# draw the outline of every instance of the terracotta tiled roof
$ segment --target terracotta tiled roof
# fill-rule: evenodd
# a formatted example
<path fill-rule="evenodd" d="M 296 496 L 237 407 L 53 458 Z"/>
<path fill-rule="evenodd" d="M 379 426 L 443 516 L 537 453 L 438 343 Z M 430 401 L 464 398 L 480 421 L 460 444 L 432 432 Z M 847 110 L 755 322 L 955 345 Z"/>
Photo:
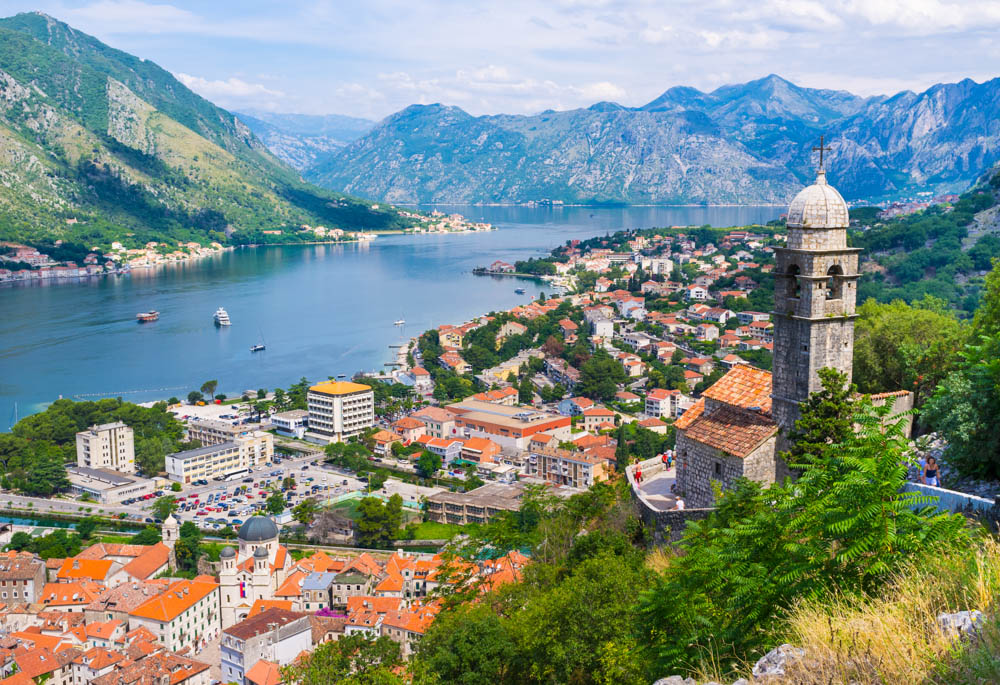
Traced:
<path fill-rule="evenodd" d="M 349 596 L 347 604 L 347 610 L 349 614 L 362 611 L 370 611 L 378 614 L 398 610 L 402 601 L 400 597 Z"/>
<path fill-rule="evenodd" d="M 777 432 L 777 424 L 768 416 L 755 412 L 734 407 L 723 405 L 712 412 L 693 421 L 686 429 L 684 434 L 688 438 L 715 448 L 733 456 L 744 458 L 754 451 L 758 446 Z"/>
<path fill-rule="evenodd" d="M 141 580 L 147 579 L 169 563 L 170 548 L 161 542 L 145 548 L 143 553 L 124 566 L 123 570 L 134 578 Z"/>
<path fill-rule="evenodd" d="M 199 682 L 196 677 L 209 669 L 209 665 L 173 653 L 161 652 L 152 654 L 132 663 L 126 663 L 113 671 L 91 681 L 91 685 L 173 685 L 177 685 L 186 681 Z"/>
<path fill-rule="evenodd" d="M 218 589 L 217 583 L 182 580 L 173 584 L 162 594 L 149 600 L 132 611 L 130 615 L 151 619 L 162 622 L 170 621 L 188 610 L 199 601 Z"/>
<path fill-rule="evenodd" d="M 258 599 L 253 604 L 246 618 L 251 618 L 271 608 L 277 608 L 292 612 L 293 604 L 292 600 L 272 600 Z"/>
<path fill-rule="evenodd" d="M 95 583 L 84 581 L 79 582 L 57 583 L 49 583 L 45 585 L 40 596 L 40 603 L 51 606 L 69 606 L 86 605 L 95 599 L 103 588 Z"/>
<path fill-rule="evenodd" d="M 77 558 L 66 558 L 57 573 L 57 578 L 61 580 L 78 580 L 83 579 L 104 581 L 109 574 L 114 562 L 110 560 L 83 559 Z"/>
<path fill-rule="evenodd" d="M 638 423 L 639 426 L 646 428 L 666 426 L 667 424 L 659 419 L 654 417 L 650 417 Z"/>
<path fill-rule="evenodd" d="M 278 665 L 266 660 L 260 660 L 246 672 L 245 676 L 248 681 L 254 685 L 280 685 L 282 682 L 280 669 Z"/>
<path fill-rule="evenodd" d="M 295 570 L 289 575 L 284 583 L 274 593 L 276 597 L 293 597 L 302 596 L 301 587 L 302 581 L 308 574 L 301 570 Z"/>
<path fill-rule="evenodd" d="M 408 416 L 396 420 L 391 426 L 400 430 L 421 429 L 424 427 L 423 422 Z"/>
<path fill-rule="evenodd" d="M 676 429 L 685 429 L 696 419 L 702 415 L 705 405 L 704 399 L 699 399 L 698 401 L 686 410 L 682 416 L 677 419 L 674 424 Z"/>
<path fill-rule="evenodd" d="M 125 659 L 124 654 L 99 647 L 95 647 L 79 655 L 73 662 L 76 663 L 89 666 L 90 668 L 98 671 L 115 664 L 119 663 Z"/>
<path fill-rule="evenodd" d="M 402 592 L 404 582 L 402 577 L 397 573 L 390 574 L 375 587 L 375 593 L 394 592 Z"/>
<path fill-rule="evenodd" d="M 768 414 L 771 409 L 771 373 L 749 366 L 740 365 L 733 368 L 709 388 L 704 391 L 703 396 L 723 403 L 747 409 L 755 407 Z"/>

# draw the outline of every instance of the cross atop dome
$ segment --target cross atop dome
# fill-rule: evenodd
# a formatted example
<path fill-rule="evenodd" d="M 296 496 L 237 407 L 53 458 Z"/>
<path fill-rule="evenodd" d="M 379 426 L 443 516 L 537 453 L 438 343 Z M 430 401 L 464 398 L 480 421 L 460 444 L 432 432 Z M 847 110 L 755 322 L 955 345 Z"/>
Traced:
<path fill-rule="evenodd" d="M 832 151 L 832 148 L 824 146 L 824 136 L 821 134 L 820 141 L 820 145 L 811 147 L 813 152 L 819 151 L 819 157 L 818 174 L 821 175 L 825 174 L 823 159 L 824 157 L 824 152 Z"/>

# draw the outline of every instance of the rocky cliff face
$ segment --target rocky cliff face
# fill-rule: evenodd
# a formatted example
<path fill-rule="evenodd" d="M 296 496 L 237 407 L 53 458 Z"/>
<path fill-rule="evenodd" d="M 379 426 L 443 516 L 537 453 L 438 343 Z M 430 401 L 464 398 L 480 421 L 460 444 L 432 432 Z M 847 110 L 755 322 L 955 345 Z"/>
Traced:
<path fill-rule="evenodd" d="M 262 112 L 248 113 L 241 112 L 236 115 L 246 124 L 256 137 L 262 141 L 274 155 L 294 168 L 301 170 L 313 165 L 319 158 L 339 149 L 364 134 L 374 126 L 375 122 L 364 119 L 335 115 L 318 116 Z"/>
<path fill-rule="evenodd" d="M 812 175 L 816 160 L 811 148 L 824 133 L 832 150 L 827 155 L 831 180 L 850 199 L 895 194 L 918 188 L 962 189 L 974 179 L 976 171 L 998 160 L 1000 78 L 980 85 L 970 81 L 936 86 L 921 94 L 906 92 L 891 97 L 863 98 L 841 91 L 804 89 L 774 75 L 760 80 L 704 93 L 692 88 L 673 88 L 641 108 L 626 108 L 614 103 L 598 103 L 590 108 L 525 116 L 472 116 L 459 109 L 440 105 L 412 106 L 389 117 L 361 138 L 323 157 L 305 171 L 307 178 L 327 187 L 394 202 L 516 202 L 546 198 L 575 202 L 673 203 L 785 203 Z"/>

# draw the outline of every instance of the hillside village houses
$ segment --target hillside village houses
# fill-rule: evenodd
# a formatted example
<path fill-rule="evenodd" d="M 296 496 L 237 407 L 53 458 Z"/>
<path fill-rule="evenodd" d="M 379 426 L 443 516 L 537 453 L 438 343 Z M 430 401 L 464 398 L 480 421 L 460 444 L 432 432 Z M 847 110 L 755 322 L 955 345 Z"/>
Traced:
<path fill-rule="evenodd" d="M 677 449 L 679 485 L 693 506 L 708 506 L 712 480 L 727 483 L 738 474 L 764 479 L 776 477 L 777 428 L 794 416 L 793 403 L 812 387 L 788 370 L 843 360 L 831 351 L 800 359 L 789 351 L 821 326 L 833 326 L 830 341 L 850 342 L 842 316 L 827 324 L 825 312 L 851 307 L 857 255 L 834 239 L 803 247 L 791 217 L 788 245 L 768 231 L 680 229 L 569 242 L 550 256 L 556 272 L 571 289 L 467 322 L 448 322 L 436 327 L 438 346 L 425 356 L 419 344 L 409 350 L 414 359 L 391 376 L 416 390 L 415 409 L 377 417 L 373 389 L 364 383 L 324 381 L 307 389 L 307 407 L 277 427 L 317 444 L 372 438 L 378 458 L 390 460 L 402 444 L 413 460 L 424 450 L 440 455 L 447 468 L 464 467 L 487 482 L 466 492 L 443 491 L 426 498 L 426 519 L 452 523 L 481 523 L 518 508 L 527 484 L 544 484 L 563 497 L 618 475 L 616 451 L 620 425 L 631 423 Z M 69 559 L 43 561 L 27 553 L 0 557 L 0 578 L 16 582 L 0 589 L 0 628 L 18 644 L 0 652 L 0 673 L 20 672 L 61 682 L 114 682 L 115 673 L 143 673 L 152 683 L 166 676 L 170 683 L 262 682 L 322 641 L 356 633 L 391 637 L 409 655 L 440 609 L 432 594 L 440 583 L 441 556 L 429 554 L 316 551 L 296 559 L 280 539 L 281 527 L 269 517 L 253 516 L 240 526 L 236 540 L 192 580 L 170 577 L 179 525 L 171 516 L 163 525 L 164 542 L 150 546 L 98 544 Z M 266 438 L 192 420 L 188 432 L 205 442 L 194 454 L 168 455 L 169 470 L 183 481 L 273 459 Z M 127 432 L 110 425 L 90 427 L 79 440 L 78 466 L 131 478 Z M 823 293 L 794 305 L 825 314 L 788 321 L 771 313 L 770 282 L 775 281 L 775 298 L 788 298 L 798 277 L 834 267 L 838 298 Z M 487 587 L 519 578 L 528 558 L 516 552 L 469 568 L 474 579 Z M 596 388 L 586 361 L 597 353 L 618 372 L 614 387 Z M 489 356 L 469 348 L 490 325 Z M 456 374 L 469 389 L 459 395 L 440 381 Z M 219 645 L 219 663 L 203 663 L 206 645 Z"/>

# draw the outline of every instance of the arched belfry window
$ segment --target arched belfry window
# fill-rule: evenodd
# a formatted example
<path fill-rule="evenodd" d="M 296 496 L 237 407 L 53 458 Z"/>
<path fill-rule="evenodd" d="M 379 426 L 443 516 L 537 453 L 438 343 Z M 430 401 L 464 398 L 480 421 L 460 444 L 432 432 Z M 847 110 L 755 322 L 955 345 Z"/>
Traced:
<path fill-rule="evenodd" d="M 801 272 L 800 267 L 796 264 L 791 264 L 787 270 L 788 284 L 787 288 L 788 296 L 792 298 L 799 298 L 801 294 L 800 289 L 801 289 L 800 282 L 798 278 Z"/>
<path fill-rule="evenodd" d="M 826 287 L 826 299 L 841 299 L 843 290 L 844 281 L 842 268 L 838 265 L 832 265 L 827 272 Z"/>

